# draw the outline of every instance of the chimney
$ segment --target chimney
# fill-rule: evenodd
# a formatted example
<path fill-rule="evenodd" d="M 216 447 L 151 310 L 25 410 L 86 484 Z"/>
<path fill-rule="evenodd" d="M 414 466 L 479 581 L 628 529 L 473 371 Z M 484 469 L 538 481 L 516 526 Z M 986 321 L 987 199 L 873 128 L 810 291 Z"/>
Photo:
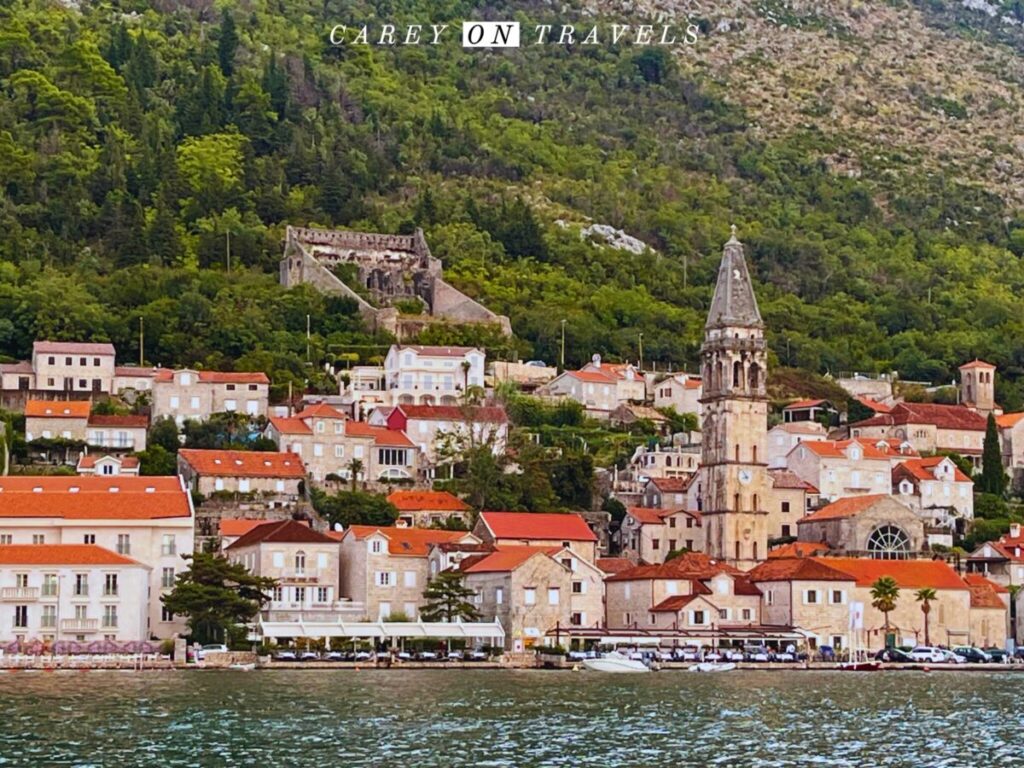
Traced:
<path fill-rule="evenodd" d="M 1012 539 L 1016 539 L 1020 537 L 1021 532 L 1019 523 L 1011 523 L 1009 530 L 1009 537 Z"/>

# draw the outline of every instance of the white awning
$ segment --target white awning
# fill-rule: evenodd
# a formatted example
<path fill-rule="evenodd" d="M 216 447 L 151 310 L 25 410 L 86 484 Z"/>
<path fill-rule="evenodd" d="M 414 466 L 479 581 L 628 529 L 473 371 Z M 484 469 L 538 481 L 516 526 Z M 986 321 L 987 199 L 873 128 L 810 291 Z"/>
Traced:
<path fill-rule="evenodd" d="M 499 621 L 472 623 L 464 622 L 342 622 L 307 621 L 303 620 L 279 622 L 261 620 L 256 625 L 255 632 L 265 639 L 302 637 L 311 638 L 335 638 L 339 637 L 359 639 L 410 638 L 455 638 L 504 639 L 505 632 Z"/>

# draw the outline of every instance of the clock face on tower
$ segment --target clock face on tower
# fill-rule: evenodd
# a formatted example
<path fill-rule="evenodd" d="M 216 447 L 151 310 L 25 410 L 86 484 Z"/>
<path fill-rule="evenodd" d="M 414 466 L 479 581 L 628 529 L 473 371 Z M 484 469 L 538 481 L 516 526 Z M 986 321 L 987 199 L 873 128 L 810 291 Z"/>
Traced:
<path fill-rule="evenodd" d="M 747 469 L 741 469 L 737 474 L 738 480 L 744 485 L 748 485 L 751 481 L 753 476 L 751 471 Z"/>

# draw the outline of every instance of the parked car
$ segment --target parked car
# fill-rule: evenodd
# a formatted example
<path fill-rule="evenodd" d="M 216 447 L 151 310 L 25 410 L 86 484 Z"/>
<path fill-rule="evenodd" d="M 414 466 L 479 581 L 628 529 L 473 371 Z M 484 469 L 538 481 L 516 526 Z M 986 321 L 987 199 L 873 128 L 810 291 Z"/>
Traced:
<path fill-rule="evenodd" d="M 416 656 L 417 659 L 421 661 L 432 661 L 437 660 L 438 656 L 436 652 L 430 651 L 420 651 Z"/>
<path fill-rule="evenodd" d="M 453 650 L 448 652 L 447 656 L 447 660 L 452 661 L 464 661 L 464 655 L 462 651 L 458 650 Z"/>
<path fill-rule="evenodd" d="M 488 655 L 485 651 L 481 650 L 474 650 L 468 654 L 467 659 L 469 661 L 485 661 L 488 659 Z M 583 656 L 588 656 L 585 652 Z"/>
<path fill-rule="evenodd" d="M 315 651 L 307 650 L 300 653 L 298 657 L 298 661 L 315 661 L 319 660 L 319 655 Z"/>
<path fill-rule="evenodd" d="M 926 646 L 917 646 L 909 653 L 914 662 L 923 663 L 942 663 L 947 660 L 942 650 L 934 647 Z"/>
<path fill-rule="evenodd" d="M 992 660 L 990 655 L 980 649 L 970 646 L 957 646 L 952 649 L 953 653 L 969 662 L 976 663 L 987 663 Z"/>
<path fill-rule="evenodd" d="M 875 655 L 875 659 L 879 661 L 905 663 L 912 663 L 916 660 L 907 652 L 897 648 L 885 648 L 878 651 Z"/>
<path fill-rule="evenodd" d="M 284 650 L 276 652 L 273 657 L 275 661 L 280 661 L 293 662 L 297 660 L 296 654 L 292 651 L 288 650 Z"/>
<path fill-rule="evenodd" d="M 344 661 L 345 657 L 345 654 L 339 651 L 330 651 L 323 654 L 322 658 L 324 661 L 337 662 Z"/>
<path fill-rule="evenodd" d="M 960 664 L 964 664 L 968 663 L 968 660 L 962 656 L 957 654 L 950 650 L 946 649 L 937 649 L 943 654 L 943 660 L 945 663 Z"/>
<path fill-rule="evenodd" d="M 203 660 L 208 653 L 227 653 L 229 650 L 225 644 L 207 644 L 198 649 L 197 654 L 198 660 Z"/>
<path fill-rule="evenodd" d="M 995 663 L 1006 663 L 1010 662 L 1012 658 L 1008 652 L 1004 649 L 994 647 L 983 649 L 989 656 L 991 661 Z"/>

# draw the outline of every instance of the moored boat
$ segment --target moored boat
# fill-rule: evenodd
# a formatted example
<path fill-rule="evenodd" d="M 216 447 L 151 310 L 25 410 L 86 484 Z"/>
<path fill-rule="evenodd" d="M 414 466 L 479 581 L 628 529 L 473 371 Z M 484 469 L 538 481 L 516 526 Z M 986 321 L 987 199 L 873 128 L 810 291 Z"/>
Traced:
<path fill-rule="evenodd" d="M 650 670 L 643 662 L 632 659 L 623 654 L 616 651 L 612 651 L 597 658 L 583 660 L 583 664 L 586 669 L 594 671 L 616 673 L 636 673 L 649 672 Z"/>
<path fill-rule="evenodd" d="M 701 662 L 690 666 L 687 671 L 694 672 L 726 672 L 735 670 L 738 666 L 734 663 Z"/>
<path fill-rule="evenodd" d="M 875 661 L 855 661 L 853 662 L 843 662 L 838 664 L 837 667 L 840 671 L 856 671 L 860 672 L 881 671 L 882 667 L 881 662 Z"/>

